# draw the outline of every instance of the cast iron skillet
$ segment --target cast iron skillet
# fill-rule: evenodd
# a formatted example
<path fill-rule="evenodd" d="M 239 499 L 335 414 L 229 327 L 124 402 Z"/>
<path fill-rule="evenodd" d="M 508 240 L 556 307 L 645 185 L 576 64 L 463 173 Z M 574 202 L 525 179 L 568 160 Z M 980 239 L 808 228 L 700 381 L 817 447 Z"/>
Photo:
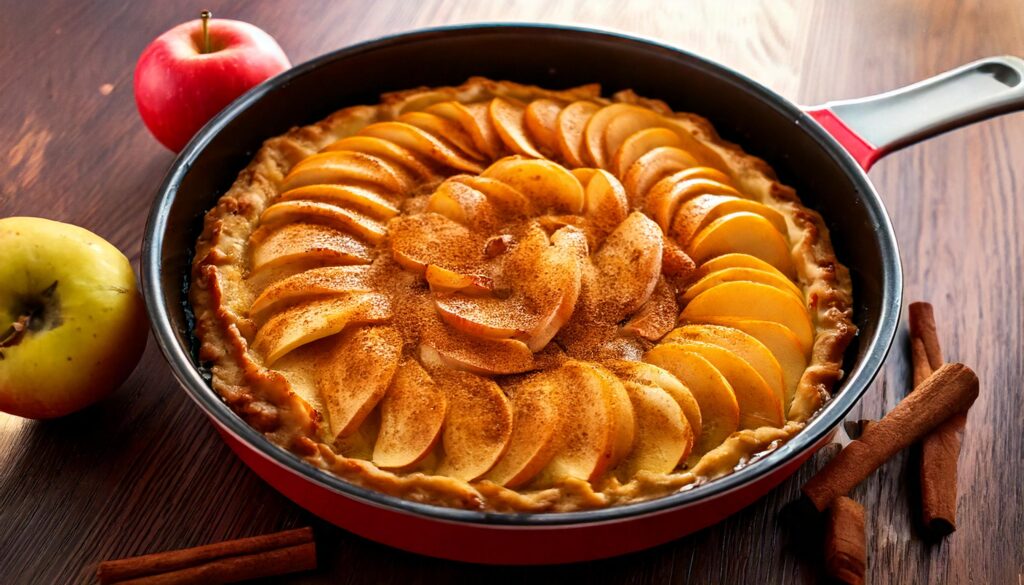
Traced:
<path fill-rule="evenodd" d="M 733 71 L 689 53 L 648 40 L 588 29 L 525 25 L 488 25 L 438 28 L 394 36 L 338 50 L 291 69 L 249 91 L 209 122 L 176 159 L 159 189 L 148 221 L 143 248 L 143 289 L 156 338 L 178 381 L 202 409 L 230 432 L 284 466 L 318 484 L 370 504 L 449 521 L 527 526 L 601 522 L 646 514 L 686 504 L 748 484 L 815 445 L 838 424 L 859 399 L 881 367 L 898 326 L 903 282 L 896 240 L 881 200 L 857 162 L 809 115 L 774 92 Z M 347 105 L 378 102 L 380 93 L 414 87 L 458 84 L 475 75 L 558 88 L 600 81 L 604 95 L 629 87 L 641 95 L 665 100 L 674 109 L 708 117 L 723 137 L 770 163 L 783 183 L 794 186 L 804 203 L 824 215 L 838 257 L 852 272 L 855 302 L 854 317 L 859 333 L 846 354 L 846 373 L 833 398 L 794 439 L 742 470 L 694 489 L 646 502 L 589 511 L 543 514 L 499 514 L 442 508 L 403 500 L 353 485 L 305 464 L 297 457 L 272 444 L 232 412 L 211 388 L 196 358 L 187 294 L 191 254 L 204 214 L 228 188 L 264 140 L 296 126 L 312 123 Z"/>

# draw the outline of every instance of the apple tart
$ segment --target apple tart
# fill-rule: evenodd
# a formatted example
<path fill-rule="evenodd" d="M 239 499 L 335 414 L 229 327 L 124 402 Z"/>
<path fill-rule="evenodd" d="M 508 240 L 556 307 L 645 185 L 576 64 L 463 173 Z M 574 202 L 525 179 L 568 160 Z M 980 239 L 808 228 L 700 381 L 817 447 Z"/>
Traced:
<path fill-rule="evenodd" d="M 205 219 L 193 266 L 190 292 L 202 360 L 209 365 L 213 387 L 241 417 L 277 445 L 355 484 L 414 501 L 471 509 L 526 512 L 565 511 L 615 505 L 658 497 L 723 476 L 799 432 L 841 376 L 842 355 L 853 335 L 850 278 L 834 254 L 825 225 L 763 162 L 719 138 L 707 120 L 624 90 L 606 99 L 596 84 L 562 91 L 476 78 L 458 87 L 424 88 L 385 95 L 378 105 L 348 107 L 317 123 L 269 140 Z"/>

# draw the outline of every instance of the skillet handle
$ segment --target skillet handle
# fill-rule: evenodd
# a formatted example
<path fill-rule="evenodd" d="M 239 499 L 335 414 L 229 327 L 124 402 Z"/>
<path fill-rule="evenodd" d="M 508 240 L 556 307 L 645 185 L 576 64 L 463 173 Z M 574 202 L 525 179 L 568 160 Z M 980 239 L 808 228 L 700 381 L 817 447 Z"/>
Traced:
<path fill-rule="evenodd" d="M 857 99 L 828 102 L 820 106 L 805 108 L 806 112 L 820 124 L 867 170 L 880 158 L 891 152 L 947 131 L 1002 114 L 1024 109 L 1024 59 L 1012 56 L 1002 56 L 983 59 L 906 87 L 881 94 Z"/>

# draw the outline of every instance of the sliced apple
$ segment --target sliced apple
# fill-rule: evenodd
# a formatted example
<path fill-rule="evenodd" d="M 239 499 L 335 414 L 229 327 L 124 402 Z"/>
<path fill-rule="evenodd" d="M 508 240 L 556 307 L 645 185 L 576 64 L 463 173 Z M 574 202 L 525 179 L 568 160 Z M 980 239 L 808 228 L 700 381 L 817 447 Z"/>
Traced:
<path fill-rule="evenodd" d="M 313 155 L 296 164 L 284 179 L 281 188 L 282 192 L 309 185 L 322 184 L 365 183 L 376 185 L 390 192 L 398 194 L 405 193 L 416 185 L 411 175 L 396 164 L 375 156 L 352 151 L 339 151 L 337 152 L 325 152 Z"/>
<path fill-rule="evenodd" d="M 623 141 L 630 135 L 647 128 L 662 125 L 662 116 L 650 110 L 629 104 L 617 103 L 603 107 L 590 117 L 584 132 L 584 149 L 598 168 L 607 169 L 611 167 L 610 162 L 611 156 L 616 152 Z M 619 122 L 618 126 L 625 132 L 625 136 L 616 134 L 616 144 L 610 144 L 608 134 L 609 126 L 614 122 Z"/>
<path fill-rule="evenodd" d="M 620 379 L 605 367 L 597 364 L 590 364 L 590 366 L 610 390 L 611 394 L 612 413 L 614 421 L 614 446 L 611 458 L 608 464 L 610 469 L 618 464 L 632 449 L 635 439 L 635 414 L 629 397 Z"/>
<path fill-rule="evenodd" d="M 693 450 L 693 454 L 700 456 L 721 444 L 725 439 L 739 428 L 739 406 L 734 392 L 728 381 L 714 365 L 697 353 L 690 351 L 676 344 L 662 344 L 653 348 L 644 356 L 644 360 L 667 371 L 679 379 L 692 394 L 700 407 L 701 417 L 701 431 Z"/>
<path fill-rule="evenodd" d="M 557 283 L 560 288 L 557 307 L 543 314 L 537 326 L 528 331 L 524 341 L 532 351 L 537 352 L 544 348 L 572 316 L 578 300 L 582 285 L 582 264 L 587 256 L 587 242 L 585 234 L 570 226 L 557 230 L 551 237 L 552 246 L 538 263 L 538 268 L 533 277 Z M 537 298 L 538 302 L 549 297 L 547 294 Z"/>
<path fill-rule="evenodd" d="M 699 404 L 691 391 L 677 378 L 663 369 L 651 364 L 643 364 L 662 371 L 664 374 L 655 379 L 655 385 L 670 395 L 679 405 L 691 431 L 691 439 L 684 452 L 683 459 L 689 456 L 702 432 L 702 417 Z"/>
<path fill-rule="evenodd" d="M 562 430 L 562 419 L 558 404 L 560 377 L 549 372 L 543 372 L 529 376 L 507 388 L 513 412 L 513 426 L 508 448 L 504 455 L 484 478 L 509 488 L 519 487 L 534 478 L 554 456 L 557 448 L 557 436 Z"/>
<path fill-rule="evenodd" d="M 666 234 L 670 234 L 670 229 L 680 208 L 687 202 L 696 197 L 710 193 L 732 195 L 738 192 L 728 185 L 704 178 L 683 178 L 673 183 L 670 189 L 652 189 L 646 201 L 645 209 L 658 224 Z M 684 177 L 690 169 L 678 173 L 679 177 Z M 680 243 L 685 244 L 686 240 L 679 239 Z"/>
<path fill-rule="evenodd" d="M 776 359 L 781 367 L 785 388 L 784 405 L 788 414 L 796 389 L 807 366 L 810 355 L 802 349 L 798 339 L 787 327 L 775 322 L 723 317 L 708 320 L 709 322 L 734 328 L 742 331 L 756 338 L 769 349 Z"/>
<path fill-rule="evenodd" d="M 706 260 L 722 254 L 737 252 L 749 254 L 764 260 L 778 269 L 789 278 L 793 278 L 795 274 L 791 250 L 786 236 L 778 231 L 768 220 L 757 214 L 746 212 L 736 212 L 724 216 L 715 220 L 697 234 L 686 247 L 688 254 L 699 264 Z"/>
<path fill-rule="evenodd" d="M 629 136 L 614 152 L 611 163 L 612 172 L 618 177 L 624 177 L 627 171 L 641 156 L 658 147 L 668 146 L 682 149 L 684 145 L 682 140 L 676 132 L 663 127 L 656 127 L 640 130 Z"/>
<path fill-rule="evenodd" d="M 260 218 L 262 226 L 278 225 L 308 221 L 322 222 L 328 225 L 348 232 L 373 244 L 380 243 L 388 232 L 385 225 L 357 211 L 327 203 L 315 201 L 285 201 L 271 205 L 265 209 Z"/>
<path fill-rule="evenodd" d="M 698 166 L 697 161 L 687 152 L 678 148 L 666 146 L 656 148 L 641 156 L 629 167 L 622 181 L 632 208 L 645 208 L 649 192 L 654 185 L 663 179 L 677 172 Z"/>
<path fill-rule="evenodd" d="M 769 321 L 782 324 L 795 334 L 804 352 L 809 352 L 814 342 L 814 329 L 809 315 L 804 305 L 790 294 L 770 285 L 743 281 L 722 283 L 709 289 L 698 295 L 685 306 L 680 320 L 695 322 L 703 322 L 709 319 L 727 317 Z"/>
<path fill-rule="evenodd" d="M 712 182 L 716 185 L 724 185 L 727 189 L 735 191 L 727 175 L 710 167 L 691 166 L 671 173 L 656 181 L 647 190 L 643 201 L 638 201 L 646 207 L 649 201 L 655 199 L 668 198 L 670 201 L 673 197 L 671 192 L 676 189 L 678 184 L 688 181 L 701 179 Z M 632 198 L 632 192 L 627 184 L 627 191 Z M 638 177 L 643 178 L 640 174 L 634 173 L 634 178 Z"/>
<path fill-rule="evenodd" d="M 409 112 L 418 112 L 434 104 L 443 102 L 451 99 L 451 91 L 439 90 L 416 91 L 415 93 L 401 97 L 397 102 L 389 101 L 389 106 L 396 108 L 399 114 L 404 115 Z"/>
<path fill-rule="evenodd" d="M 630 399 L 635 418 L 635 438 L 631 450 L 616 468 L 614 474 L 623 482 L 628 481 L 641 471 L 664 474 L 669 473 L 686 457 L 693 443 L 693 434 L 678 404 L 663 389 L 626 380 L 624 386 Z"/>
<path fill-rule="evenodd" d="M 465 132 L 460 124 L 433 114 L 425 112 L 416 111 L 404 113 L 397 120 L 415 126 L 452 144 L 462 153 L 475 160 L 483 160 L 484 156 L 475 146 L 471 137 Z"/>
<path fill-rule="evenodd" d="M 321 184 L 302 187 L 283 192 L 275 202 L 298 201 L 302 200 L 323 202 L 352 209 L 378 219 L 388 219 L 399 214 L 399 209 L 390 199 L 371 189 L 352 185 L 331 185 Z"/>
<path fill-rule="evenodd" d="M 512 215 L 523 216 L 529 214 L 531 209 L 531 202 L 527 197 L 512 187 L 498 180 L 479 176 L 461 175 L 456 175 L 449 178 L 449 181 L 462 183 L 486 195 L 489 202 L 500 210 L 506 215 Z"/>
<path fill-rule="evenodd" d="M 662 234 L 657 225 L 641 212 L 633 212 L 615 229 L 592 259 L 597 275 L 596 282 L 608 287 L 592 293 L 597 296 L 597 303 L 614 310 L 614 321 L 620 320 L 633 313 L 646 303 L 652 294 L 661 274 L 662 252 Z"/>
<path fill-rule="evenodd" d="M 552 483 L 565 478 L 574 478 L 591 481 L 596 479 L 619 462 L 617 458 L 624 454 L 623 444 L 627 435 L 631 445 L 634 428 L 631 405 L 625 389 L 610 372 L 603 376 L 598 366 L 584 362 L 568 361 L 557 372 L 562 377 L 558 401 L 563 423 L 555 455 L 541 473 L 542 483 Z M 628 420 L 622 413 L 622 403 L 626 405 Z"/>
<path fill-rule="evenodd" d="M 585 190 L 589 182 L 598 169 L 590 168 L 573 168 L 570 172 L 578 179 Z"/>
<path fill-rule="evenodd" d="M 449 330 L 445 324 L 438 320 L 430 323 L 423 329 L 419 353 L 424 365 L 470 372 L 485 375 L 501 375 L 521 373 L 536 369 L 533 352 L 523 342 L 512 339 L 489 339 L 466 336 Z"/>
<path fill-rule="evenodd" d="M 449 406 L 445 420 L 442 441 L 445 454 L 437 469 L 436 474 L 467 481 L 475 480 L 492 468 L 506 451 L 512 432 L 512 410 L 508 400 L 498 385 L 491 380 L 470 373 L 446 372 L 443 387 L 447 394 Z"/>
<path fill-rule="evenodd" d="M 626 193 L 622 185 L 613 175 L 603 170 L 593 170 L 591 176 L 585 181 L 581 180 L 585 185 L 585 211 L 587 215 L 602 231 L 609 232 L 627 218 L 629 211 Z M 579 178 L 577 172 L 583 169 L 578 169 L 573 173 Z"/>
<path fill-rule="evenodd" d="M 264 364 L 269 367 L 282 356 L 298 347 L 340 332 L 349 324 L 381 322 L 390 319 L 392 315 L 390 302 L 387 296 L 377 293 L 354 293 L 313 301 L 287 309 L 273 316 L 258 330 L 251 346 L 256 353 L 263 356 Z"/>
<path fill-rule="evenodd" d="M 465 110 L 469 113 L 475 123 L 475 128 L 466 128 L 480 151 L 489 156 L 490 160 L 495 160 L 509 153 L 492 121 L 490 114 L 490 102 L 486 101 L 463 105 Z"/>
<path fill-rule="evenodd" d="M 440 214 L 462 225 L 468 225 L 470 212 L 464 206 L 471 208 L 487 200 L 482 194 L 460 183 L 451 184 L 445 182 L 440 184 L 427 200 L 426 211 Z M 473 197 L 461 197 L 465 193 L 474 193 Z"/>
<path fill-rule="evenodd" d="M 365 460 L 371 460 L 379 429 L 379 414 L 377 410 L 373 410 L 352 434 L 334 439 L 332 447 L 337 453 L 342 454 L 346 457 Z"/>
<path fill-rule="evenodd" d="M 611 121 L 617 118 L 624 117 L 630 118 L 632 123 L 636 117 L 642 117 L 645 123 L 633 131 L 653 126 L 657 126 L 660 116 L 648 110 L 629 105 L 629 103 L 611 103 L 593 114 L 588 121 L 583 136 L 583 149 L 596 168 L 605 169 L 610 168 L 609 159 L 614 152 L 609 153 L 605 145 L 605 134 Z M 615 147 L 616 151 L 618 147 L 616 143 Z"/>
<path fill-rule="evenodd" d="M 447 396 L 417 361 L 410 359 L 400 365 L 386 393 L 380 403 L 381 426 L 372 455 L 372 462 L 380 468 L 403 468 L 411 466 L 424 459 L 432 450 L 440 437 L 447 412 Z"/>
<path fill-rule="evenodd" d="M 496 96 L 490 103 L 489 108 L 490 118 L 500 138 L 507 148 L 517 154 L 537 158 L 545 158 L 533 145 L 526 133 L 525 122 L 525 108 Z"/>
<path fill-rule="evenodd" d="M 625 360 L 611 360 L 603 364 L 624 381 L 628 380 L 645 385 L 657 387 L 665 391 L 678 403 L 695 439 L 701 436 L 703 424 L 700 406 L 693 394 L 676 376 L 664 369 L 650 363 Z"/>
<path fill-rule="evenodd" d="M 795 284 L 777 271 L 766 271 L 750 268 L 735 267 L 737 268 L 725 268 L 713 272 L 707 273 L 687 288 L 680 300 L 685 304 L 704 291 L 723 282 L 740 281 L 756 282 L 773 286 L 790 293 L 798 300 L 804 302 L 803 294 Z M 703 266 L 698 274 L 704 274 Z"/>
<path fill-rule="evenodd" d="M 264 290 L 275 283 L 306 271 L 327 266 L 366 266 L 366 263 L 356 264 L 334 264 L 320 260 L 315 255 L 309 256 L 300 255 L 287 262 L 283 262 L 268 266 L 259 271 L 251 270 L 245 275 L 245 284 L 253 294 L 259 294 Z M 251 337 L 247 331 L 244 336 Z"/>
<path fill-rule="evenodd" d="M 680 181 L 694 179 L 705 179 L 735 189 L 732 179 L 726 174 L 716 169 L 705 166 L 697 166 L 678 171 L 661 180 L 670 185 Z"/>
<path fill-rule="evenodd" d="M 283 307 L 304 301 L 351 292 L 372 292 L 369 280 L 369 267 L 364 265 L 359 266 L 330 266 L 308 270 L 276 282 L 262 291 L 250 306 L 249 314 L 252 319 L 259 319 L 265 313 L 279 310 Z"/>
<path fill-rule="evenodd" d="M 535 236 L 519 244 L 513 252 L 506 270 L 516 275 L 531 273 L 532 277 L 515 284 L 508 298 L 474 297 L 462 294 L 435 295 L 435 306 L 441 318 L 453 328 L 471 336 L 497 339 L 514 338 L 524 342 L 535 352 L 545 346 L 571 315 L 579 294 L 581 277 L 581 263 L 586 254 L 586 237 L 577 230 L 569 228 L 555 232 L 548 247 L 547 239 L 539 229 L 534 231 Z"/>
<path fill-rule="evenodd" d="M 504 150 L 504 146 L 491 120 L 489 112 L 489 102 L 467 104 L 451 101 L 431 105 L 426 111 L 452 121 L 458 122 L 466 133 L 470 136 L 476 149 L 483 153 L 487 159 L 493 160 L 499 157 Z"/>
<path fill-rule="evenodd" d="M 252 237 L 252 271 L 257 272 L 272 268 L 305 261 L 315 261 L 322 264 L 347 265 L 354 264 L 367 264 L 372 261 L 373 252 L 368 246 L 351 235 L 330 226 L 306 223 L 294 223 L 282 226 L 265 226 L 257 230 Z"/>
<path fill-rule="evenodd" d="M 790 280 L 779 269 L 761 259 L 751 255 L 742 253 L 729 253 L 711 258 L 702 263 L 700 267 L 702 274 L 707 274 L 727 268 L 739 267 L 740 268 L 750 268 L 758 270 L 770 272 L 788 280 Z"/>
<path fill-rule="evenodd" d="M 696 263 L 689 256 L 675 241 L 665 236 L 663 239 L 663 274 L 677 287 L 682 283 L 690 282 L 697 269 Z"/>
<path fill-rule="evenodd" d="M 441 183 L 427 201 L 426 211 L 441 214 L 459 223 L 479 228 L 490 225 L 496 222 L 498 217 L 496 209 L 490 203 L 486 195 L 475 189 L 463 183 L 454 181 L 446 181 Z"/>
<path fill-rule="evenodd" d="M 684 245 L 696 234 L 716 219 L 735 212 L 746 212 L 755 213 L 765 218 L 782 234 L 788 233 L 785 218 L 782 214 L 768 206 L 752 200 L 734 196 L 718 194 L 701 194 L 684 202 L 673 215 L 668 233 Z"/>
<path fill-rule="evenodd" d="M 563 108 L 562 104 L 550 99 L 539 99 L 531 102 L 527 105 L 524 115 L 524 122 L 526 129 L 541 151 L 549 155 L 553 155 L 560 152 L 558 140 L 558 133 L 557 118 Z"/>
<path fill-rule="evenodd" d="M 405 215 L 392 219 L 388 226 L 392 256 L 395 261 L 405 269 L 417 274 L 423 274 L 430 264 L 445 266 L 459 266 L 474 258 L 472 253 L 483 249 L 483 241 L 466 227 L 446 217 L 436 213 L 424 213 L 415 215 Z"/>
<path fill-rule="evenodd" d="M 335 438 L 353 434 L 385 394 L 398 365 L 402 348 L 402 337 L 397 330 L 389 326 L 362 326 L 348 329 L 333 339 L 322 360 L 317 365 L 317 387 L 328 412 L 330 427 Z"/>
<path fill-rule="evenodd" d="M 637 311 L 621 329 L 622 334 L 639 336 L 651 341 L 657 341 L 674 328 L 679 314 L 679 307 L 676 301 L 676 294 L 672 287 L 666 282 L 664 278 L 660 278 L 647 302 L 643 305 Z"/>
<path fill-rule="evenodd" d="M 598 165 L 603 168 L 610 168 L 610 162 L 613 156 L 627 139 L 639 131 L 659 126 L 669 129 L 677 134 L 681 143 L 679 148 L 688 152 L 702 165 L 723 170 L 727 168 L 719 155 L 696 139 L 689 131 L 681 126 L 674 120 L 647 108 L 627 103 L 617 103 L 604 108 L 593 116 L 587 128 L 586 139 L 587 150 Z"/>
<path fill-rule="evenodd" d="M 550 161 L 517 157 L 507 157 L 496 162 L 485 170 L 480 176 L 501 181 L 526 196 L 535 211 L 541 213 L 551 211 L 574 214 L 580 214 L 584 208 L 585 199 L 583 187 L 575 176 L 559 164 Z"/>
<path fill-rule="evenodd" d="M 686 339 L 674 341 L 662 345 L 676 344 L 703 357 L 715 366 L 729 382 L 735 394 L 740 411 L 740 428 L 758 428 L 764 426 L 781 427 L 784 422 L 782 399 L 764 380 L 752 366 L 731 351 L 718 345 Z"/>
<path fill-rule="evenodd" d="M 523 340 L 529 330 L 537 326 L 538 315 L 530 313 L 521 313 L 524 307 L 523 295 L 508 299 L 472 296 L 461 294 L 437 294 L 434 299 L 436 311 L 443 321 L 455 330 L 470 336 L 491 339 L 507 339 L 512 338 Z"/>
<path fill-rule="evenodd" d="M 682 148 L 695 157 L 701 166 L 709 167 L 727 173 L 731 172 L 729 167 L 718 153 L 696 137 L 696 132 L 680 123 L 678 117 L 685 116 L 676 114 L 678 118 L 665 117 L 668 127 L 676 130 L 686 145 Z"/>
<path fill-rule="evenodd" d="M 401 122 L 380 122 L 367 126 L 357 134 L 376 137 L 394 143 L 425 159 L 434 161 L 445 166 L 467 172 L 478 173 L 483 169 L 479 164 L 467 158 L 431 134 L 413 125 Z"/>
<path fill-rule="evenodd" d="M 392 142 L 371 136 L 349 136 L 333 143 L 324 148 L 321 152 L 346 151 L 358 152 L 369 155 L 398 164 L 410 171 L 422 180 L 435 180 L 437 176 L 432 169 L 415 156 L 408 150 Z"/>
<path fill-rule="evenodd" d="M 716 345 L 728 350 L 748 363 L 772 389 L 781 401 L 785 402 L 785 388 L 782 370 L 778 361 L 770 350 L 756 338 L 740 330 L 720 325 L 700 324 L 688 324 L 674 330 L 666 336 L 665 341 L 688 340 Z"/>
<path fill-rule="evenodd" d="M 459 292 L 468 295 L 479 295 L 493 293 L 493 282 L 489 277 L 478 274 L 466 274 L 454 271 L 435 265 L 428 265 L 424 275 L 432 291 L 436 293 L 454 293 Z"/>
<path fill-rule="evenodd" d="M 556 118 L 558 147 L 562 157 L 571 167 L 578 167 L 591 166 L 590 161 L 584 160 L 584 133 L 590 118 L 602 107 L 592 102 L 584 101 L 576 101 L 563 108 Z"/>

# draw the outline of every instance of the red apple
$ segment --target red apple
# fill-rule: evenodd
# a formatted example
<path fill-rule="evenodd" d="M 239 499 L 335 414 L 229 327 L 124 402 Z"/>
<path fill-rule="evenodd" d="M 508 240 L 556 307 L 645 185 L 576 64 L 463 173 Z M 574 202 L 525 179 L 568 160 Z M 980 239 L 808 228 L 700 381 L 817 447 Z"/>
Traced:
<path fill-rule="evenodd" d="M 207 121 L 244 92 L 266 79 L 291 67 L 289 60 L 275 40 L 260 28 L 244 22 L 222 19 L 208 19 L 208 34 L 204 36 L 203 18 L 181 24 L 162 34 L 145 49 L 137 62 L 134 78 L 134 88 L 137 107 L 144 122 L 155 137 L 167 148 L 178 152 Z"/>

